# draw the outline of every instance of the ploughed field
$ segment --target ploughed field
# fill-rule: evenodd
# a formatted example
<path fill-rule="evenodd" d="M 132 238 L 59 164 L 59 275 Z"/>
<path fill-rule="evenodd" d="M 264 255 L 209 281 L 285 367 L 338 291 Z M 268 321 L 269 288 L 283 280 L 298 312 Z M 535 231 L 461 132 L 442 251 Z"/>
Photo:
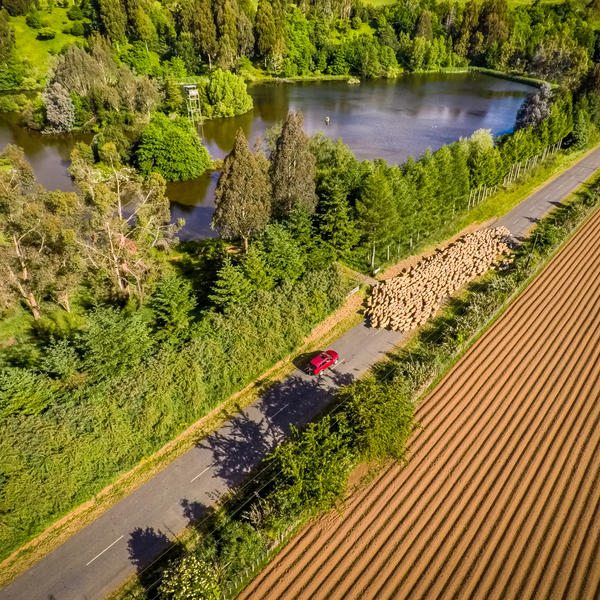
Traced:
<path fill-rule="evenodd" d="M 557 256 L 419 405 L 416 418 L 422 427 L 410 443 L 410 462 L 405 468 L 395 465 L 383 470 L 369 486 L 351 495 L 341 515 L 329 514 L 303 529 L 240 596 L 244 598 L 360 599 L 395 598 L 591 599 L 600 597 L 600 244 L 600 211 L 596 213 Z"/>

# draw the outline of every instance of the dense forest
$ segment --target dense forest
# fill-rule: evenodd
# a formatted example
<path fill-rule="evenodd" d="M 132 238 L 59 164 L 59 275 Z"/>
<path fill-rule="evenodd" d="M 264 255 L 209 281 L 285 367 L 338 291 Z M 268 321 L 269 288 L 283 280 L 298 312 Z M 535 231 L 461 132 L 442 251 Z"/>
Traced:
<path fill-rule="evenodd" d="M 398 76 L 402 72 L 462 68 L 473 66 L 532 76 L 576 89 L 585 81 L 591 97 L 597 98 L 600 73 L 591 71 L 600 57 L 600 35 L 596 26 L 598 7 L 570 2 L 555 4 L 535 3 L 510 9 L 506 0 L 470 1 L 464 4 L 417 0 L 376 7 L 358 2 L 334 0 L 293 3 L 282 0 L 262 0 L 255 4 L 248 0 L 186 0 L 176 3 L 141 0 L 85 0 L 73 3 L 69 0 L 2 0 L 0 14 L 0 91 L 10 92 L 0 96 L 0 110 L 20 110 L 23 125 L 49 133 L 92 130 L 102 142 L 114 142 L 123 160 L 146 175 L 152 166 L 168 180 L 192 179 L 212 166 L 209 157 L 191 141 L 182 120 L 175 129 L 160 114 L 173 118 L 189 114 L 183 84 L 196 84 L 203 118 L 228 117 L 252 110 L 252 99 L 246 90 L 245 79 L 300 76 L 377 78 Z M 185 145 L 195 165 L 188 167 L 177 164 L 173 170 L 161 167 L 180 143 Z M 27 96 L 15 92 L 42 86 L 44 90 Z M 47 71 L 39 73 L 39 64 L 47 64 Z M 138 147 L 145 144 L 146 148 L 137 156 Z M 586 107 L 587 114 L 598 107 Z"/>
<path fill-rule="evenodd" d="M 515 166 L 533 158 L 544 160 L 558 148 L 586 148 L 600 125 L 600 44 L 593 6 L 536 3 L 509 10 L 502 0 L 460 4 L 412 1 L 377 8 L 350 2 L 301 3 L 188 0 L 179 3 L 105 0 L 85 0 L 80 4 L 3 0 L 0 15 L 0 89 L 13 90 L 32 85 L 27 55 L 18 51 L 14 28 L 24 26 L 37 32 L 30 43 L 47 44 L 59 34 L 46 24 L 57 11 L 65 11 L 70 42 L 51 58 L 41 94 L 25 99 L 13 94 L 0 98 L 5 109 L 20 107 L 26 126 L 56 133 L 88 128 L 95 133 L 92 144 L 76 144 L 69 170 L 80 192 L 47 191 L 37 184 L 21 150 L 9 145 L 0 155 L 0 355 L 0 558 L 7 555 L 58 517 L 91 496 L 297 347 L 314 326 L 341 304 L 351 284 L 340 275 L 339 261 L 363 270 L 412 252 L 414 246 L 496 187 L 515 180 Z M 268 140 L 251 149 L 241 131 L 223 165 L 217 189 L 213 225 L 222 239 L 200 243 L 179 243 L 165 192 L 166 181 L 194 178 L 211 166 L 211 160 L 185 115 L 182 82 L 195 82 L 205 116 L 231 116 L 252 108 L 243 78 L 311 74 L 387 77 L 406 71 L 471 65 L 528 74 L 550 80 L 556 86 L 542 85 L 522 105 L 513 134 L 494 139 L 487 130 L 401 165 L 388 165 L 382 160 L 359 162 L 345 145 L 320 135 L 306 137 L 301 114 L 292 113 Z"/>

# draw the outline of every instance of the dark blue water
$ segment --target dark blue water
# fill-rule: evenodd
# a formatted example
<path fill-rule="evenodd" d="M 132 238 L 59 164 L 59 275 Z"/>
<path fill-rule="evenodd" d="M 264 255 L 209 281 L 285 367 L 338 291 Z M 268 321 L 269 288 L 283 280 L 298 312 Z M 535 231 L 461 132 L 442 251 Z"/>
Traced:
<path fill-rule="evenodd" d="M 223 158 L 231 149 L 236 131 L 241 127 L 253 145 L 258 136 L 264 138 L 265 130 L 284 119 L 290 110 L 301 110 L 304 115 L 306 132 L 310 134 L 320 130 L 333 139 L 341 138 L 360 159 L 384 158 L 389 163 L 401 163 L 410 155 L 419 156 L 428 148 L 435 150 L 446 144 L 471 135 L 478 128 L 490 129 L 494 135 L 511 131 L 519 106 L 532 88 L 524 84 L 477 73 L 407 75 L 395 80 L 370 81 L 354 86 L 341 81 L 292 84 L 283 83 L 250 85 L 249 90 L 254 99 L 254 111 L 240 117 L 207 121 L 200 132 L 213 158 Z M 50 189 L 74 189 L 66 171 L 69 153 L 75 140 L 71 137 L 55 138 L 29 132 L 6 120 L 0 123 L 0 146 L 10 142 L 23 146 L 41 184 Z M 186 225 L 179 235 L 183 239 L 194 239 L 214 236 L 210 223 L 214 207 L 213 199 L 218 173 L 211 173 L 196 180 L 168 185 L 174 220 L 184 217 Z M 325 117 L 329 117 L 329 125 L 325 125 Z"/>

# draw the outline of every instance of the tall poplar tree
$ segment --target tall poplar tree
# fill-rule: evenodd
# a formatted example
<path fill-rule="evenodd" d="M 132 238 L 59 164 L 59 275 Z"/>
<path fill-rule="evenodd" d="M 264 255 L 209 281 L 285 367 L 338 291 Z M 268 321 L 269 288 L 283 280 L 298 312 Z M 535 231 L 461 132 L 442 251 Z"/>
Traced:
<path fill-rule="evenodd" d="M 303 123 L 303 115 L 299 112 L 289 112 L 271 157 L 270 177 L 273 189 L 273 213 L 280 218 L 285 218 L 295 207 L 302 206 L 309 212 L 313 212 L 316 206 L 317 198 L 315 190 L 316 160 L 309 147 L 309 139 L 302 129 Z"/>
<path fill-rule="evenodd" d="M 233 149 L 225 159 L 224 166 L 215 191 L 215 201 L 216 207 L 211 226 L 218 231 L 221 237 L 240 237 L 243 242 L 245 251 L 247 251 L 249 236 L 254 232 L 262 231 L 269 222 L 271 208 L 270 203 L 271 189 L 264 163 L 251 152 L 242 129 L 238 129 Z"/>

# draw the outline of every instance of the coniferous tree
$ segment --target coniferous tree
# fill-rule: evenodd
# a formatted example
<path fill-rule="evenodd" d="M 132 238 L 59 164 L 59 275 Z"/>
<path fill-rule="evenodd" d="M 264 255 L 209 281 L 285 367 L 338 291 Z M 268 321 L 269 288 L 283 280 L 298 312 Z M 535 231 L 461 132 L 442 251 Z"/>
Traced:
<path fill-rule="evenodd" d="M 360 235 L 355 222 L 350 215 L 350 209 L 342 182 L 336 178 L 322 192 L 319 203 L 318 226 L 320 234 L 323 240 L 330 245 L 337 257 L 344 257 L 358 243 Z"/>
<path fill-rule="evenodd" d="M 283 126 L 281 134 L 277 140 L 275 149 L 271 157 L 270 177 L 273 188 L 273 213 L 280 218 L 285 218 L 296 206 L 302 206 L 309 212 L 314 212 L 317 200 L 315 188 L 316 161 L 309 148 L 309 139 L 302 129 L 303 117 L 300 112 L 290 112 Z"/>
<path fill-rule="evenodd" d="M 248 250 L 248 237 L 254 232 L 262 231 L 269 222 L 271 210 L 270 201 L 271 191 L 268 175 L 261 160 L 256 158 L 250 150 L 244 132 L 240 128 L 237 133 L 233 149 L 225 159 L 224 166 L 215 191 L 215 203 L 216 207 L 212 222 L 212 227 L 217 230 L 222 237 L 240 237 L 243 241 L 244 249 Z"/>
<path fill-rule="evenodd" d="M 388 243 L 392 240 L 392 224 L 395 220 L 395 207 L 391 188 L 381 166 L 368 176 L 365 182 L 359 198 L 356 203 L 356 211 L 362 235 L 365 242 L 370 248 L 371 255 L 370 262 L 371 268 L 374 268 L 376 245 Z"/>
<path fill-rule="evenodd" d="M 591 126 L 589 114 L 586 110 L 579 110 L 575 119 L 575 124 L 572 133 L 572 139 L 574 148 L 579 149 L 584 147 L 589 143 L 590 129 Z"/>
<path fill-rule="evenodd" d="M 100 14 L 101 19 L 104 30 L 107 36 L 111 41 L 119 43 L 126 40 L 126 32 L 127 16 L 123 4 L 118 0 L 99 0 Z"/>
<path fill-rule="evenodd" d="M 212 289 L 212 293 L 209 297 L 215 306 L 223 310 L 235 304 L 244 304 L 249 300 L 252 293 L 252 289 L 250 283 L 239 266 L 234 266 L 230 257 L 226 257 L 225 261 L 217 274 L 217 279 Z"/>
<path fill-rule="evenodd" d="M 185 0 L 181 6 L 183 29 L 192 35 L 195 43 L 200 50 L 201 54 L 208 59 L 209 64 L 209 68 L 212 68 L 212 60 L 216 57 L 219 47 L 217 40 L 217 34 L 215 24 L 211 7 L 210 0 Z"/>
<path fill-rule="evenodd" d="M 14 48 L 14 31 L 10 26 L 7 13 L 3 10 L 0 10 L 0 63 L 5 63 L 10 59 Z"/>
<path fill-rule="evenodd" d="M 269 290 L 274 287 L 275 282 L 272 276 L 268 272 L 264 254 L 258 245 L 252 244 L 248 249 L 243 261 L 243 270 L 245 275 L 255 289 Z"/>
<path fill-rule="evenodd" d="M 263 236 L 260 240 L 260 247 L 263 253 L 268 273 L 275 281 L 280 282 L 286 281 L 291 282 L 295 281 L 303 274 L 305 267 L 305 255 L 291 233 L 281 223 L 273 223 L 268 225 Z"/>
<path fill-rule="evenodd" d="M 468 161 L 469 153 L 468 141 L 460 141 L 452 146 L 452 151 L 454 162 L 453 174 L 451 179 L 453 204 L 457 210 L 466 207 L 470 187 Z"/>
<path fill-rule="evenodd" d="M 257 55 L 264 59 L 266 67 L 268 57 L 273 54 L 276 47 L 278 34 L 276 28 L 275 20 L 270 0 L 259 0 L 256 15 L 255 27 L 256 33 L 256 45 Z"/>
<path fill-rule="evenodd" d="M 435 211 L 438 216 L 438 226 L 445 220 L 453 215 L 455 209 L 452 179 L 453 179 L 453 157 L 449 146 L 445 145 L 436 152 L 433 158 L 433 167 L 437 173 L 438 181 L 440 182 L 439 189 L 437 196 L 436 209 Z"/>
<path fill-rule="evenodd" d="M 431 12 L 427 10 L 423 10 L 419 16 L 415 29 L 414 37 L 422 37 L 428 40 L 433 40 L 433 34 L 431 18 Z"/>

